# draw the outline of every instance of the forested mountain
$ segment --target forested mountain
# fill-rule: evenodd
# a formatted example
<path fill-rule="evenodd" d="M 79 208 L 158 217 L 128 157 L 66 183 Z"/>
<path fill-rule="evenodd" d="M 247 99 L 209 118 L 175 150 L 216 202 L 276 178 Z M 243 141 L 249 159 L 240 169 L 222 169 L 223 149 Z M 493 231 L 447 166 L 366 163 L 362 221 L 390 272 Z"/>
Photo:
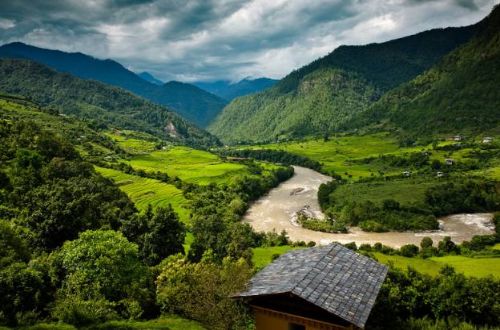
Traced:
<path fill-rule="evenodd" d="M 202 127 L 206 127 L 219 113 L 227 103 L 227 102 L 217 96 L 199 88 L 193 85 L 176 81 L 170 81 L 154 91 L 150 94 L 152 99 L 154 99 L 161 104 L 167 104 L 173 108 L 176 109 L 183 107 L 183 111 L 182 115 L 187 119 L 197 124 Z"/>
<path fill-rule="evenodd" d="M 199 87 L 226 100 L 230 101 L 237 97 L 246 95 L 258 92 L 273 86 L 278 80 L 268 78 L 264 78 L 250 79 L 246 78 L 236 83 L 232 83 L 231 81 L 223 80 L 212 82 L 198 82 L 193 84 Z"/>
<path fill-rule="evenodd" d="M 102 60 L 80 53 L 70 53 L 40 48 L 17 42 L 0 46 L 0 57 L 29 59 L 48 66 L 60 72 L 66 72 L 84 79 L 91 79 L 126 89 L 136 94 L 157 103 L 171 107 L 182 116 L 188 118 L 200 126 L 202 122 L 198 121 L 198 117 L 191 114 L 196 111 L 201 111 L 200 118 L 205 118 L 207 114 L 216 114 L 224 107 L 225 102 L 214 96 L 207 103 L 207 93 L 194 88 L 190 89 L 190 93 L 184 93 L 186 100 L 175 95 L 177 89 L 172 90 L 146 80 L 127 69 L 117 62 L 109 59 Z M 192 107 L 195 103 L 200 105 L 197 107 Z"/>
<path fill-rule="evenodd" d="M 95 127 L 114 127 L 145 131 L 170 140 L 177 141 L 197 146 L 208 146 L 218 143 L 217 139 L 186 121 L 178 115 L 164 107 L 154 104 L 122 89 L 106 85 L 97 81 L 81 79 L 66 73 L 60 73 L 40 64 L 26 60 L 12 59 L 0 59 L 0 92 L 24 96 L 43 106 L 52 106 L 62 114 L 75 116 L 87 120 Z"/>
<path fill-rule="evenodd" d="M 478 24 L 468 27 L 437 29 L 424 32 L 411 36 L 382 43 L 359 46 L 341 46 L 328 55 L 313 62 L 291 73 L 280 81 L 273 87 L 260 93 L 235 99 L 225 108 L 221 114 L 210 126 L 209 130 L 228 142 L 247 141 L 262 141 L 332 132 L 342 127 L 354 117 L 366 110 L 386 92 L 402 83 L 410 80 L 429 68 L 445 55 L 471 38 L 478 28 Z"/>
<path fill-rule="evenodd" d="M 164 83 L 164 82 L 154 77 L 154 76 L 147 72 L 142 72 L 136 75 L 140 76 L 139 77 L 151 83 L 158 85 L 163 85 Z"/>
<path fill-rule="evenodd" d="M 361 126 L 385 119 L 389 119 L 392 123 L 401 128 L 407 133 L 415 137 L 427 135 L 431 133 L 466 133 L 470 131 L 478 131 L 498 127 L 500 118 L 500 95 L 499 91 L 500 73 L 500 7 L 497 6 L 494 10 L 482 23 L 476 36 L 468 42 L 446 56 L 436 65 L 414 79 L 392 90 L 386 94 L 363 116 L 363 120 L 355 124 Z"/>

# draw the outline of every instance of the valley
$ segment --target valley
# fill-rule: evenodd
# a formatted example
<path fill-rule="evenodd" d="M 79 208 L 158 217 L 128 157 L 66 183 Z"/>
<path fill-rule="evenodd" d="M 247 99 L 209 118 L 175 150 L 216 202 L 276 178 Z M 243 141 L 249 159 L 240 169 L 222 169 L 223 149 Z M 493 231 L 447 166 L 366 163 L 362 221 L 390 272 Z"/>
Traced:
<path fill-rule="evenodd" d="M 75 42 L 61 47 L 56 29 L 38 29 L 18 40 L 12 33 L 42 23 L 35 19 L 3 18 L 29 6 L 5 4 L 10 10 L 0 12 L 0 330 L 83 329 L 262 330 L 262 315 L 271 318 L 280 315 L 290 320 L 283 329 L 310 329 L 311 324 L 335 324 L 334 329 L 498 330 L 500 325 L 500 4 L 480 20 L 464 2 L 449 2 L 451 15 L 438 11 L 421 16 L 453 18 L 464 26 L 443 28 L 433 23 L 413 35 L 393 35 L 379 27 L 360 39 L 358 29 L 374 22 L 354 14 L 356 5 L 340 10 L 334 21 L 327 11 L 311 3 L 284 2 L 275 8 L 253 2 L 220 4 L 96 2 L 82 15 L 75 14 L 90 5 L 83 3 L 77 9 L 63 3 L 47 6 L 54 27 L 63 21 L 76 23 L 72 17 L 97 19 L 99 9 L 107 14 L 106 23 L 73 30 L 71 25 L 63 27 Z M 281 29 L 269 34 L 253 29 L 263 17 Z M 396 5 L 420 11 L 423 7 L 418 1 Z M 338 312 L 330 307 L 354 292 Z M 342 3 L 320 5 L 337 12 Z M 392 22 L 403 31 L 408 18 Z M 302 27 L 308 29 L 307 42 L 298 36 Z M 92 38 L 78 38 L 82 31 L 92 31 Z M 42 8 L 33 2 L 29 17 Z M 469 10 L 474 19 L 457 20 Z M 355 42 L 352 45 L 330 46 L 346 40 Z M 282 19 L 293 17 L 293 28 Z M 329 39 L 316 39 L 316 34 L 325 34 Z M 349 317 L 361 313 L 363 320 Z M 339 34 L 337 29 L 354 26 Z"/>

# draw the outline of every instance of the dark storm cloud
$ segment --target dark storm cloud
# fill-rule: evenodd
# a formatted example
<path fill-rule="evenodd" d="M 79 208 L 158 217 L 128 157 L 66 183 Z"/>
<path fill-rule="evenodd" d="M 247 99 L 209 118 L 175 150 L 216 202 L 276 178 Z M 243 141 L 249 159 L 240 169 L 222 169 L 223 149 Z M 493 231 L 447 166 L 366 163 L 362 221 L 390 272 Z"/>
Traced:
<path fill-rule="evenodd" d="M 330 52 L 340 44 L 358 44 L 383 41 L 431 28 L 474 23 L 487 14 L 499 0 L 316 0 L 145 0 L 141 1 L 125 0 L 15 0 L 0 0 L 0 43 L 21 41 L 43 47 L 82 52 L 103 58 L 114 58 L 134 70 L 146 70 L 165 80 L 172 79 L 188 80 L 207 79 L 237 79 L 247 76 L 261 76 L 280 77 L 292 70 Z"/>

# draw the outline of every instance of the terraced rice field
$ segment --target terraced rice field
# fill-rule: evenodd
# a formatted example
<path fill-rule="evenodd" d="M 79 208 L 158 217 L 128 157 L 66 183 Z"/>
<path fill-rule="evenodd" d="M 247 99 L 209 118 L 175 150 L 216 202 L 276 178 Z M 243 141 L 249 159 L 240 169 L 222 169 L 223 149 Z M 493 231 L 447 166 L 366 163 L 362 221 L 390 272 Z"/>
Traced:
<path fill-rule="evenodd" d="M 152 152 L 148 154 L 138 155 L 134 156 L 128 163 L 134 168 L 149 171 L 156 171 L 165 172 L 172 177 L 176 176 L 185 181 L 198 184 L 205 185 L 211 183 L 227 183 L 233 178 L 240 175 L 249 174 L 247 166 L 237 163 L 225 162 L 215 155 L 208 152 L 194 149 L 187 147 L 175 146 L 165 150 Z"/>
<path fill-rule="evenodd" d="M 164 207 L 170 204 L 178 214 L 181 221 L 185 223 L 189 223 L 189 215 L 188 202 L 184 197 L 181 190 L 177 189 L 174 185 L 164 183 L 157 180 L 130 175 L 116 170 L 99 167 L 95 169 L 104 176 L 113 180 L 119 186 L 121 190 L 125 192 L 134 203 L 139 210 L 145 210 L 149 204 L 154 208 L 160 207 Z"/>

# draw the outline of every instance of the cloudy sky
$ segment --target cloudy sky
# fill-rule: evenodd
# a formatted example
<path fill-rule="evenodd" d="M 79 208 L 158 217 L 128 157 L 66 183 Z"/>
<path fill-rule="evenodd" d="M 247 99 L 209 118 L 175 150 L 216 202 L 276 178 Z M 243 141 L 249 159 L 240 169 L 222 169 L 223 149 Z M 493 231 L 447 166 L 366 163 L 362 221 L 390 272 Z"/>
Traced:
<path fill-rule="evenodd" d="M 148 71 L 164 81 L 174 79 L 184 81 L 226 79 L 234 81 L 246 77 L 265 77 L 279 78 L 319 57 L 326 55 L 341 44 L 361 44 L 386 41 L 432 28 L 473 24 L 487 15 L 500 0 L 137 0 L 0 0 L 0 43 L 20 41 L 42 47 L 89 54 L 99 58 L 113 58 L 134 71 Z"/>

